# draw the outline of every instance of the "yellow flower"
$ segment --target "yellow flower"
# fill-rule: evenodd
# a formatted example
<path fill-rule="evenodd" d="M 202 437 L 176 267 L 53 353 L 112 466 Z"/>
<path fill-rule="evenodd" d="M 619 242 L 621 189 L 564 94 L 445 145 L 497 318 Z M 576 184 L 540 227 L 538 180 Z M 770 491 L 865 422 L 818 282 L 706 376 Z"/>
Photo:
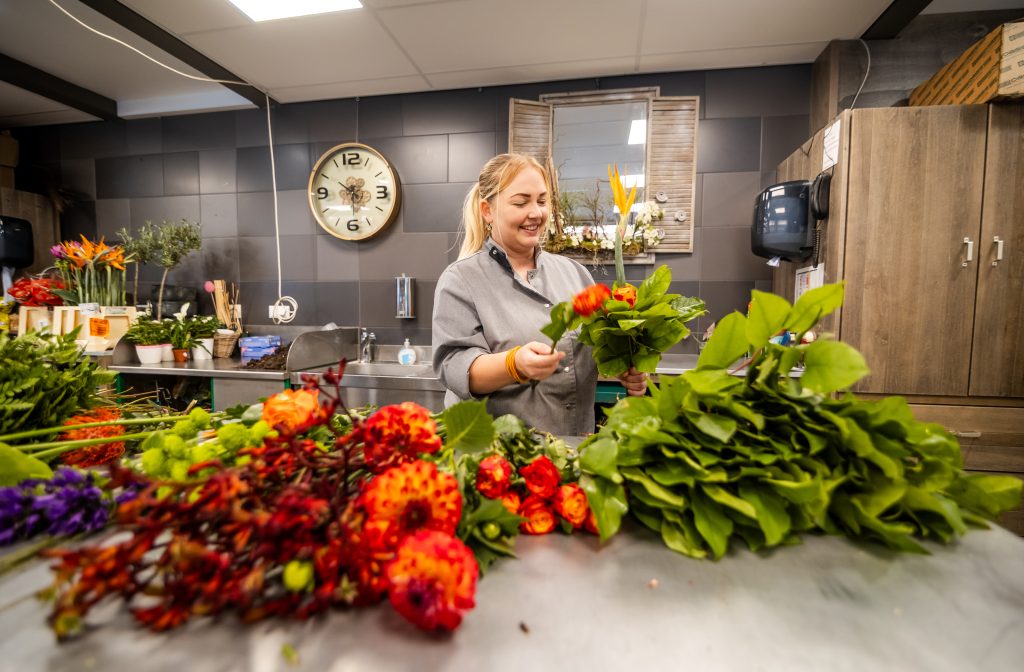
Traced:
<path fill-rule="evenodd" d="M 625 229 L 628 218 L 636 196 L 636 184 L 632 187 L 627 197 L 618 169 L 616 164 L 609 164 L 608 170 L 614 202 L 620 213 L 620 220 L 617 230 L 621 238 L 625 236 Z"/>

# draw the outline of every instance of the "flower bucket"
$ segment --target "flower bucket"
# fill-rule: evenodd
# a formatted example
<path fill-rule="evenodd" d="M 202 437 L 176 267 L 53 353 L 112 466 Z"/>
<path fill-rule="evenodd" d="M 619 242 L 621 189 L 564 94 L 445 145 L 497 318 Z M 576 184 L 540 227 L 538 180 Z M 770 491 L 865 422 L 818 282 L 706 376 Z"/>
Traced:
<path fill-rule="evenodd" d="M 168 362 L 171 361 L 175 361 L 171 345 L 168 343 L 161 345 L 162 351 L 162 361 Z"/>
<path fill-rule="evenodd" d="M 185 348 L 175 348 L 172 350 L 173 356 L 173 360 L 178 363 L 183 363 L 189 361 L 189 349 Z"/>
<path fill-rule="evenodd" d="M 136 345 L 135 348 L 138 359 L 143 364 L 156 364 L 162 362 L 163 349 L 163 345 Z"/>
<path fill-rule="evenodd" d="M 202 338 L 197 340 L 199 345 L 193 346 L 191 350 L 191 356 L 193 361 L 206 360 L 210 360 L 213 358 L 214 346 L 214 338 Z"/>

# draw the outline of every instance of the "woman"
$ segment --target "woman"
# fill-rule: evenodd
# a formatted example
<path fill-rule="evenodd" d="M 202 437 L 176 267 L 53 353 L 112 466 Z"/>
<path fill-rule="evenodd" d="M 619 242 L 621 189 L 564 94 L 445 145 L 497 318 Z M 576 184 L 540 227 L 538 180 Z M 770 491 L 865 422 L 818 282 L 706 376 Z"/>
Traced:
<path fill-rule="evenodd" d="M 594 407 L 597 372 L 589 347 L 579 344 L 575 333 L 565 335 L 553 353 L 550 342 L 542 342 L 541 328 L 550 321 L 551 305 L 569 299 L 594 282 L 589 272 L 579 263 L 562 256 L 542 252 L 541 245 L 550 211 L 548 174 L 534 158 L 517 154 L 502 154 L 488 161 L 466 198 L 463 215 L 464 237 L 459 259 L 444 271 L 436 287 L 433 316 L 433 366 L 447 390 L 446 406 L 469 398 L 488 397 L 488 410 L 496 416 L 512 412 L 534 427 L 558 435 L 583 435 L 595 431 Z M 631 370 L 619 377 L 630 395 L 644 395 L 647 375 Z"/>

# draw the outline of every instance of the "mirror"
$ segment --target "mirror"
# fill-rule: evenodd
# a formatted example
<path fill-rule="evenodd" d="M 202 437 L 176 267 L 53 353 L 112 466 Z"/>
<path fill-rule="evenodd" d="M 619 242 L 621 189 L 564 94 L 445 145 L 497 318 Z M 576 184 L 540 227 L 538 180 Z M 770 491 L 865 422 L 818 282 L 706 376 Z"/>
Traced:
<path fill-rule="evenodd" d="M 510 100 L 509 151 L 525 153 L 548 165 L 558 177 L 554 204 L 555 220 L 550 251 L 582 256 L 609 258 L 618 216 L 612 200 L 608 176 L 608 164 L 616 163 L 627 189 L 638 186 L 624 251 L 641 263 L 651 263 L 649 252 L 654 250 L 670 252 L 692 252 L 696 141 L 699 99 L 695 97 L 661 97 L 658 86 L 632 89 L 546 94 L 538 101 Z"/>

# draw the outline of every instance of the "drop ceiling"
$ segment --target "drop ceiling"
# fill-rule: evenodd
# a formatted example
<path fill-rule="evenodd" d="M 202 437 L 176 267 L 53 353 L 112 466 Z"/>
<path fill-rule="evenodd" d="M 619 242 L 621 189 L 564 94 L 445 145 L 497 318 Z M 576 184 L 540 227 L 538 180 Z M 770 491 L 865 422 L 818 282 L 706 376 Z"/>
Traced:
<path fill-rule="evenodd" d="M 123 5 L 281 103 L 642 73 L 758 66 L 812 62 L 830 40 L 859 38 L 889 5 L 892 0 L 608 0 L 365 0 L 362 9 L 255 24 L 226 0 L 120 0 Z M 218 84 L 185 79 L 78 25 L 47 0 L 0 0 L 0 54 L 113 101 L 117 116 L 128 118 L 253 107 L 254 94 L 244 97 Z M 97 116 L 0 81 L 0 128 L 94 120 Z M 201 73 L 78 0 L 54 0 L 79 20 L 193 76 Z M 1022 0 L 936 0 L 926 11 L 971 11 L 1020 7 Z"/>

